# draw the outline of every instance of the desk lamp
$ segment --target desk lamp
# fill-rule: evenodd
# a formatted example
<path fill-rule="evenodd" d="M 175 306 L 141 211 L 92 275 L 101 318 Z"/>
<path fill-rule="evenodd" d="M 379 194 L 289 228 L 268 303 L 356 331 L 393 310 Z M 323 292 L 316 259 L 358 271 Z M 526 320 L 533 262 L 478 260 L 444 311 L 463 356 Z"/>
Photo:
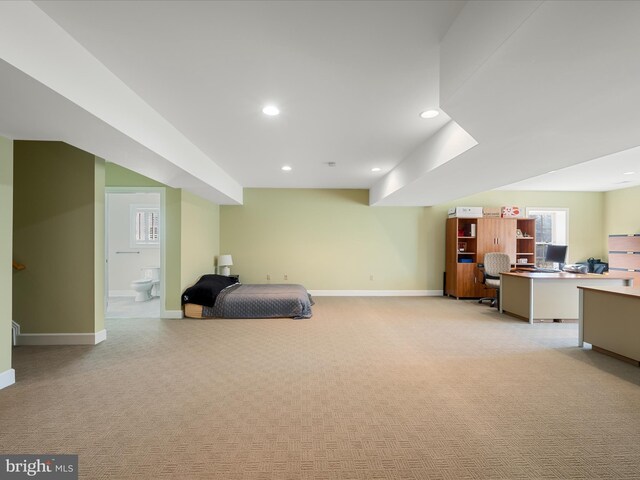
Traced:
<path fill-rule="evenodd" d="M 218 261 L 218 266 L 221 270 L 221 275 L 228 276 L 230 275 L 230 269 L 229 267 L 233 265 L 232 256 L 229 254 L 223 254 L 225 255 L 220 255 Z"/>

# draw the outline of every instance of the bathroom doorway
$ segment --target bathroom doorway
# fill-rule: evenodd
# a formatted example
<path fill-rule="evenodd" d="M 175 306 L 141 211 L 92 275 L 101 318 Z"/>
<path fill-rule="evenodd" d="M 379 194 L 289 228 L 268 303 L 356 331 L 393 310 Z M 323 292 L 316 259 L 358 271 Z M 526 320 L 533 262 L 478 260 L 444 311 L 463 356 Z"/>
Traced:
<path fill-rule="evenodd" d="M 105 318 L 161 318 L 164 290 L 162 269 L 164 230 L 164 191 L 160 188 L 122 188 L 110 187 L 106 189 L 105 208 L 105 257 L 106 261 L 105 276 Z"/>

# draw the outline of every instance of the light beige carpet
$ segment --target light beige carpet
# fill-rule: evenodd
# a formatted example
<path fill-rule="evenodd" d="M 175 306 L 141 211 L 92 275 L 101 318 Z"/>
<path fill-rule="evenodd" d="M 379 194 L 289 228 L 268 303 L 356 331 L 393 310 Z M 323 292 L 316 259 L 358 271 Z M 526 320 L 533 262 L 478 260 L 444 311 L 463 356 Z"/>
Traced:
<path fill-rule="evenodd" d="M 317 298 L 312 320 L 108 320 L 108 341 L 95 347 L 19 347 L 13 350 L 17 384 L 0 391 L 0 451 L 4 453 L 79 453 L 81 478 L 96 479 L 399 479 L 640 478 L 640 369 L 591 351 L 577 349 L 577 324 L 530 324 L 500 315 L 490 307 L 444 298 Z"/>

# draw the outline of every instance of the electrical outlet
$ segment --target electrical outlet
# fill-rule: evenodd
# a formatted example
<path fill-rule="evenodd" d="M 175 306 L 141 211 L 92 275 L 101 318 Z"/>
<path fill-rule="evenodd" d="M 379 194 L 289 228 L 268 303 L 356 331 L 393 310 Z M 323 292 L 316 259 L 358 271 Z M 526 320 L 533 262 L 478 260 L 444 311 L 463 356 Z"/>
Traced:
<path fill-rule="evenodd" d="M 286 274 L 284 274 L 284 280 L 288 280 L 288 275 Z"/>
<path fill-rule="evenodd" d="M 270 274 L 268 274 L 267 273 L 266 278 L 268 281 L 272 279 L 271 278 Z"/>
<path fill-rule="evenodd" d="M 374 276 L 372 273 L 370 276 L 370 281 L 373 281 L 374 280 Z"/>

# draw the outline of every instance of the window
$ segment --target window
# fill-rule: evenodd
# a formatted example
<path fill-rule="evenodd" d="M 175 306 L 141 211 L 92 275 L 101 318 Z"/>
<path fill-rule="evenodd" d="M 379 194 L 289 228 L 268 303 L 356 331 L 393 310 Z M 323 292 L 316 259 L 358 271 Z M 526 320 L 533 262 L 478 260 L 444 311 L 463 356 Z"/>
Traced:
<path fill-rule="evenodd" d="M 536 265 L 542 267 L 555 268 L 558 267 L 544 262 L 546 247 L 547 244 L 564 245 L 568 245 L 568 209 L 564 208 L 539 208 L 531 207 L 526 209 L 527 216 L 531 218 L 536 218 Z"/>
<path fill-rule="evenodd" d="M 131 217 L 131 230 L 130 228 L 131 247 L 159 247 L 160 243 L 159 232 L 159 208 L 154 206 L 138 205 L 131 205 L 130 209 Z"/>

